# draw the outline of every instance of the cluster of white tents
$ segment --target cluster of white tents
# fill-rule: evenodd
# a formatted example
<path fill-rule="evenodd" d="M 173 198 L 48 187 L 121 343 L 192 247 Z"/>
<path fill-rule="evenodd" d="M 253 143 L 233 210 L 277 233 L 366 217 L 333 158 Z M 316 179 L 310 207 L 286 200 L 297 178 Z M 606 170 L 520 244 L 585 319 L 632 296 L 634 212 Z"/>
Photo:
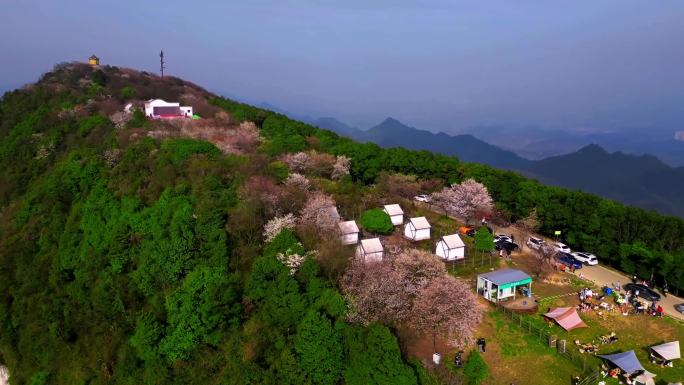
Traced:
<path fill-rule="evenodd" d="M 629 351 L 607 355 L 600 355 L 598 356 L 610 362 L 615 366 L 621 369 L 624 373 L 633 377 L 634 384 L 639 385 L 654 385 L 656 375 L 647 371 L 639 361 L 633 349 Z M 665 362 L 669 362 L 681 358 L 679 341 L 673 341 L 649 347 L 651 356 L 655 357 Z"/>
<path fill-rule="evenodd" d="M 352 221 L 340 222 L 341 238 L 343 244 L 357 244 L 356 256 L 366 261 L 377 261 L 382 260 L 384 252 L 382 244 L 379 238 L 372 238 L 359 241 L 359 230 L 356 222 Z M 399 204 L 383 205 L 383 210 L 390 218 L 393 225 L 398 226 L 404 225 L 404 237 L 413 241 L 419 241 L 426 240 L 431 238 L 431 225 L 425 217 L 418 217 L 410 218 L 404 223 L 404 212 Z M 465 258 L 465 244 L 457 233 L 440 237 L 435 248 L 435 254 L 444 260 L 449 261 L 453 261 Z"/>

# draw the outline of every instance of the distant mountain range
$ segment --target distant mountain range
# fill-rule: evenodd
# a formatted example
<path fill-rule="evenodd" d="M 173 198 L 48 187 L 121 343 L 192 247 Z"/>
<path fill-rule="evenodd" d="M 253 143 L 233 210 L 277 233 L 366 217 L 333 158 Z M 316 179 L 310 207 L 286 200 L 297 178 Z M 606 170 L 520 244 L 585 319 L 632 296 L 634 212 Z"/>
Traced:
<path fill-rule="evenodd" d="M 578 131 L 545 130 L 534 127 L 507 125 L 485 126 L 466 129 L 461 133 L 470 133 L 489 143 L 514 152 L 527 159 L 542 159 L 552 156 L 570 153 L 591 144 L 598 144 L 609 151 L 620 151 L 637 155 L 648 154 L 655 155 L 664 162 L 675 167 L 684 165 L 684 136 L 672 130 L 656 129 L 630 129 L 610 131 L 600 131 L 592 130 L 584 132 Z"/>
<path fill-rule="evenodd" d="M 573 153 L 536 160 L 528 160 L 511 151 L 492 145 L 469 134 L 456 135 L 452 136 L 444 133 L 434 133 L 408 126 L 392 118 L 388 118 L 378 125 L 366 130 L 361 130 L 347 125 L 333 118 L 308 119 L 308 122 L 360 141 L 372 142 L 384 147 L 403 147 L 416 150 L 427 150 L 458 157 L 463 161 L 487 164 L 497 168 L 512 170 L 536 179 L 543 183 L 580 190 L 632 205 L 684 218 L 684 167 L 673 168 L 652 155 L 632 155 L 619 152 L 610 153 L 597 145 L 588 145 Z"/>

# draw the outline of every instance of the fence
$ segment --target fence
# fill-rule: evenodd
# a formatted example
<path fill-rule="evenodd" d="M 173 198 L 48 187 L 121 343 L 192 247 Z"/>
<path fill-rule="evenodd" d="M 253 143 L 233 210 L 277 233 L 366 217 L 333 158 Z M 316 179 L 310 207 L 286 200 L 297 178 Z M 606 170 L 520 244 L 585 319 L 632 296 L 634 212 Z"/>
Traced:
<path fill-rule="evenodd" d="M 549 333 L 544 328 L 534 324 L 530 317 L 523 314 L 514 312 L 497 303 L 495 308 L 509 320 L 511 325 L 515 325 L 519 329 L 525 333 L 533 337 L 543 344 L 553 348 L 556 353 L 566 358 L 574 364 L 581 372 L 581 380 L 580 385 L 584 385 L 595 384 L 600 375 L 596 366 L 596 362 L 591 355 L 579 353 L 575 347 L 573 341 L 559 340 L 556 336 Z"/>

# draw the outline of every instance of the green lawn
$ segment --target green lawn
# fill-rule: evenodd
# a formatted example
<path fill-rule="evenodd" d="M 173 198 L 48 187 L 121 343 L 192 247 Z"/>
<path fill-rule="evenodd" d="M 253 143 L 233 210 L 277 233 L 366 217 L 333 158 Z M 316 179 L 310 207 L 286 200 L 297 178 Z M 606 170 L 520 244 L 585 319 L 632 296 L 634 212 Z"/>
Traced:
<path fill-rule="evenodd" d="M 565 385 L 570 383 L 572 376 L 579 374 L 579 369 L 566 359 L 558 355 L 553 348 L 548 347 L 537 339 L 515 327 L 496 310 L 491 310 L 487 314 L 480 330 L 482 336 L 487 339 L 487 350 L 483 355 L 490 368 L 491 374 L 487 384 L 492 385 L 508 385 L 512 383 L 519 385 Z"/>

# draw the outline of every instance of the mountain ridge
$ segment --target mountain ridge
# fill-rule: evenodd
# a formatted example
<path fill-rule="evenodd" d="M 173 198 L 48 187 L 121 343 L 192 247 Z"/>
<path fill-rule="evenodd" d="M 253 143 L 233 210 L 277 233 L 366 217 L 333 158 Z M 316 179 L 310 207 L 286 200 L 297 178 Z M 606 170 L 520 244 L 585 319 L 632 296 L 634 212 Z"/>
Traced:
<path fill-rule="evenodd" d="M 684 190 L 684 167 L 672 167 L 653 155 L 647 154 L 635 155 L 619 151 L 609 152 L 601 145 L 594 143 L 583 146 L 579 150 L 538 160 L 530 160 L 522 157 L 513 152 L 488 143 L 470 134 L 450 135 L 442 132 L 436 133 L 409 126 L 392 117 L 387 117 L 381 123 L 366 130 L 353 129 L 349 130 L 341 130 L 335 125 L 319 125 L 356 140 L 375 143 L 383 147 L 404 147 L 417 150 L 427 150 L 459 157 L 462 161 L 480 163 L 517 172 L 545 183 L 562 187 L 577 189 L 628 204 L 684 218 L 684 204 L 679 197 L 678 191 Z"/>

